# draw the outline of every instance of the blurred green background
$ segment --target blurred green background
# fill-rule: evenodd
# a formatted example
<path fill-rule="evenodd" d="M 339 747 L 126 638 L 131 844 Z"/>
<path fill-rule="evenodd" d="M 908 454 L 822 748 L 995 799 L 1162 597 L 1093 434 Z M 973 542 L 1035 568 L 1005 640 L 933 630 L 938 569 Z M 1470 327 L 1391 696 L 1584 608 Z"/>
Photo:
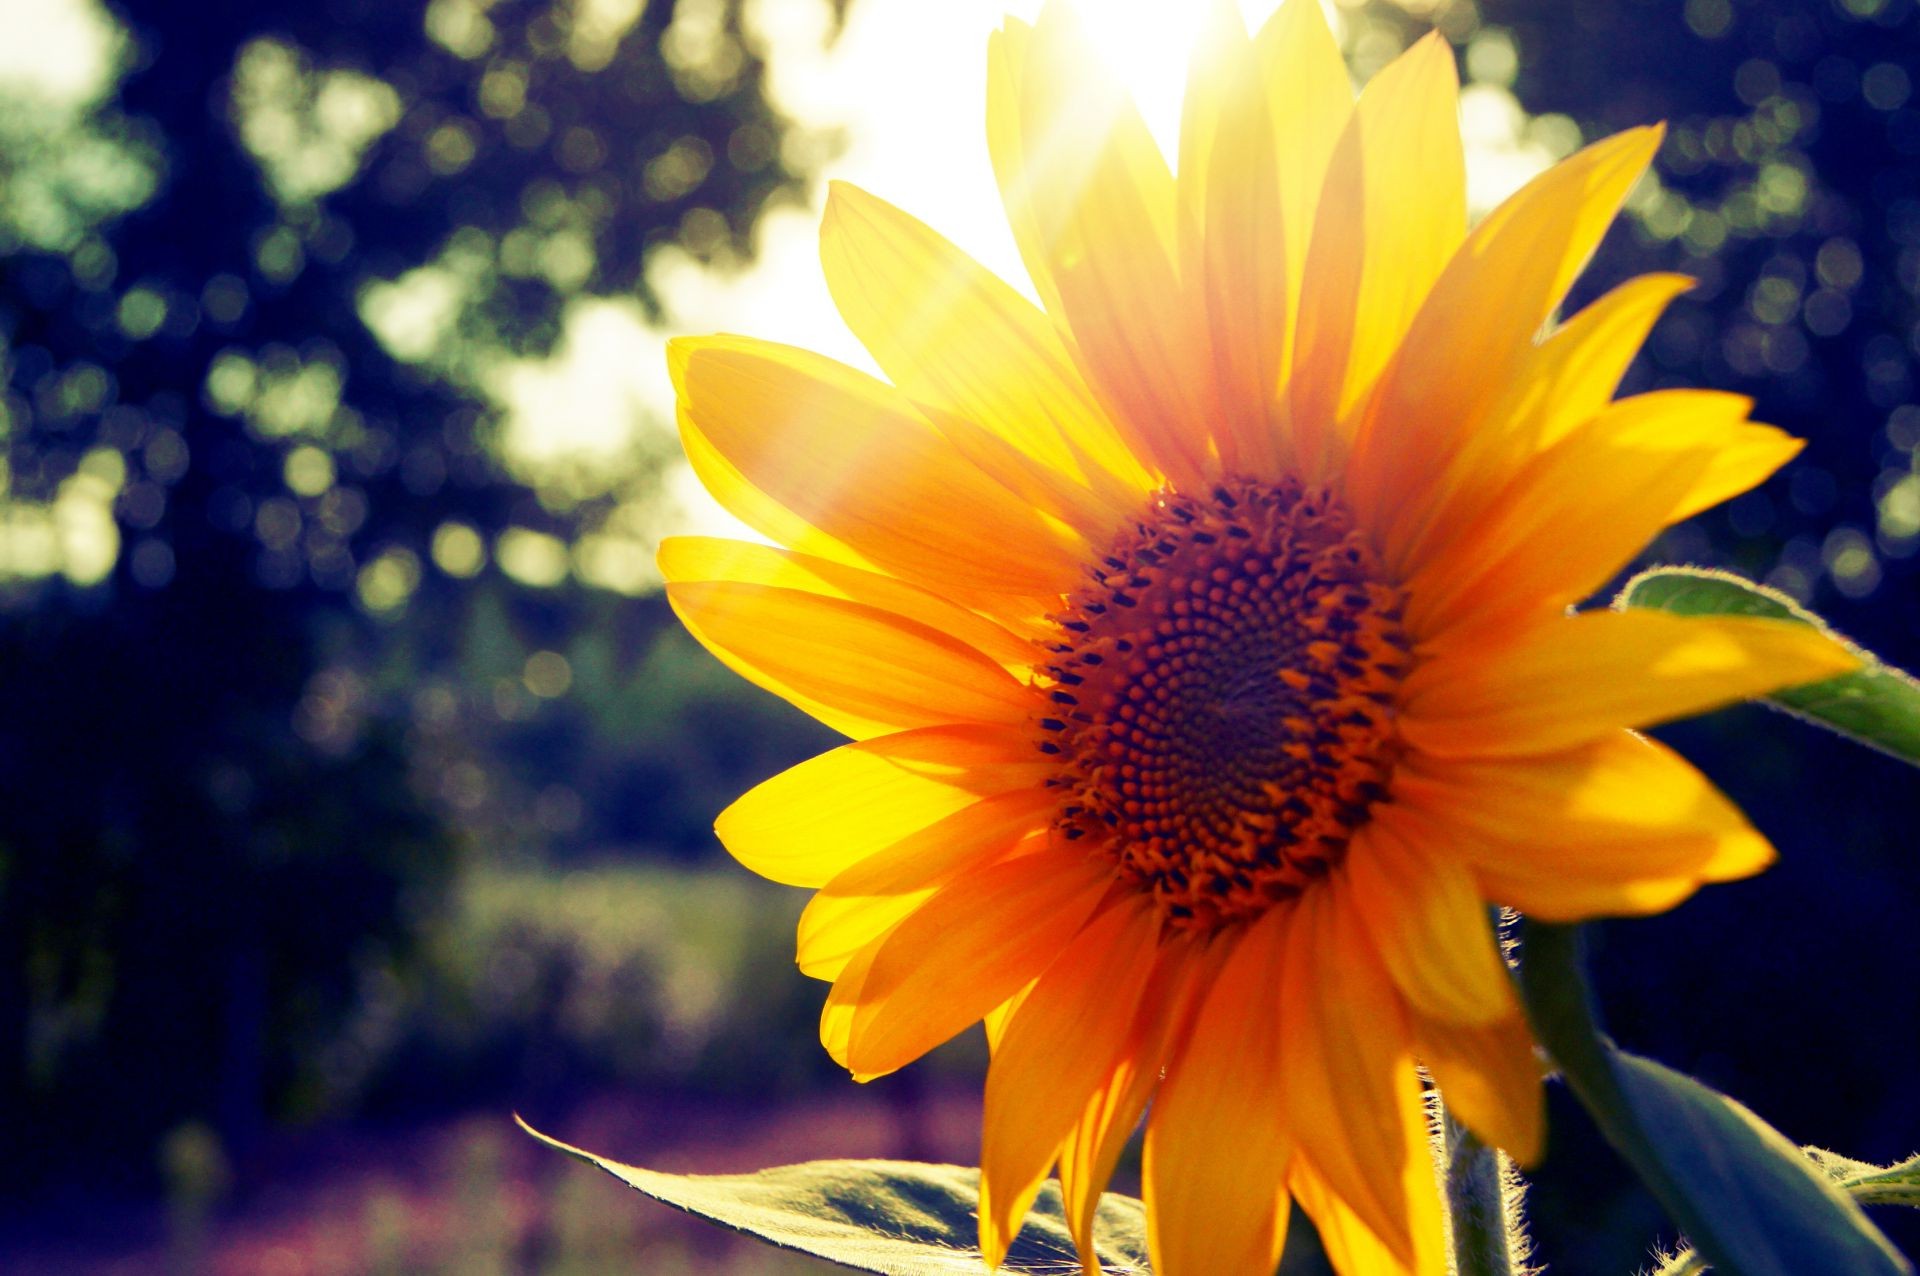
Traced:
<path fill-rule="evenodd" d="M 811 250 L 824 179 L 848 176 L 913 210 L 1011 274 L 980 133 L 985 39 L 1004 6 L 984 0 L 303 0 L 0 0 L 0 1195 L 0 1269 L 42 1272 L 774 1272 L 815 1270 L 688 1225 L 518 1136 L 508 1113 L 617 1156 L 670 1169 L 734 1170 L 824 1155 L 974 1159 L 982 1047 L 965 1040 L 904 1075 L 856 1088 L 827 1062 L 812 1033 L 822 991 L 790 964 L 799 896 L 731 867 L 710 836 L 713 815 L 750 784 L 832 743 L 829 733 L 723 671 L 671 623 L 650 564 L 663 532 L 725 529 L 678 466 L 660 348 L 672 332 L 732 328 L 861 358 L 830 315 Z M 1477 210 L 1586 139 L 1659 118 L 1672 134 L 1574 301 L 1643 269 L 1683 269 L 1702 282 L 1661 324 L 1629 387 L 1705 383 L 1754 394 L 1759 415 L 1811 440 L 1806 456 L 1768 486 L 1671 533 L 1649 557 L 1728 565 L 1802 597 L 1896 662 L 1919 664 L 1920 18 L 1913 0 L 1383 0 L 1331 8 L 1357 74 L 1369 74 L 1430 24 L 1458 46 Z M 1748 807 L 1785 856 L 1764 880 L 1715 890 L 1672 917 L 1602 928 L 1595 972 L 1617 1036 L 1742 1097 L 1796 1139 L 1885 1160 L 1920 1146 L 1920 997 L 1905 965 L 1920 888 L 1912 854 L 1920 794 L 1901 768 L 1750 709 L 1666 732 Z M 1640 1262 L 1662 1222 L 1561 1096 L 1535 1213 L 1554 1271 L 1624 1273 Z M 1166 136 L 1198 6 L 1084 0 L 1091 25 Z M 1317 1270 L 1304 1225 L 1289 1269 Z"/>

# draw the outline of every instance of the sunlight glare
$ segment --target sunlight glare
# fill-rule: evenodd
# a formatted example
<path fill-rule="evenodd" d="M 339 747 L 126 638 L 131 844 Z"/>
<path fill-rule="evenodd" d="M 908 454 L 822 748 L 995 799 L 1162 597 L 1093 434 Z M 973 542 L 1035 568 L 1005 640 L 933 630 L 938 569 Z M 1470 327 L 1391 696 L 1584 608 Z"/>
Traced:
<path fill-rule="evenodd" d="M 1100 59 L 1131 92 L 1140 112 L 1162 150 L 1170 159 L 1177 155 L 1180 113 L 1191 54 L 1207 19 L 1212 0 L 1170 5 L 1161 0 L 1069 0 Z M 1256 31 L 1278 6 L 1280 0 L 1237 0 L 1248 31 Z"/>

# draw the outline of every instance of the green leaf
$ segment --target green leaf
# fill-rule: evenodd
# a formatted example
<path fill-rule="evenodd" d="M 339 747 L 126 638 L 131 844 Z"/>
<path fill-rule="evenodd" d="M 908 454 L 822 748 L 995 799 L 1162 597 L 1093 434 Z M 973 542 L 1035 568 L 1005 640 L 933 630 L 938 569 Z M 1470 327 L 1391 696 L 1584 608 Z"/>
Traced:
<path fill-rule="evenodd" d="M 1815 1147 L 1805 1147 L 1801 1151 L 1854 1200 L 1864 1205 L 1900 1205 L 1920 1207 L 1920 1155 L 1891 1166 L 1879 1167 Z M 1652 1276 L 1694 1276 L 1709 1269 L 1705 1259 L 1690 1248 L 1683 1248 L 1663 1260 Z"/>
<path fill-rule="evenodd" d="M 1569 1085 L 1604 1133 L 1706 1260 L 1720 1271 L 1747 1276 L 1798 1276 L 1818 1272 L 1844 1272 L 1854 1276 L 1911 1276 L 1912 1268 L 1842 1189 L 1789 1141 L 1737 1102 L 1672 1069 L 1620 1050 L 1598 1030 L 1591 1013 L 1574 928 L 1527 922 L 1522 933 L 1521 985 L 1532 1024 Z"/>
<path fill-rule="evenodd" d="M 1776 692 L 1765 698 L 1769 704 L 1913 764 L 1920 765 L 1920 680 L 1885 663 L 1835 633 L 1817 616 L 1780 592 L 1726 573 L 1696 568 L 1665 567 L 1648 570 L 1630 580 L 1615 601 L 1616 608 L 1647 607 L 1682 615 L 1734 615 L 1789 620 L 1810 625 L 1830 635 L 1864 661 L 1864 667 L 1857 672 Z"/>
<path fill-rule="evenodd" d="M 739 1175 L 676 1175 L 617 1163 L 546 1136 L 521 1121 L 522 1128 L 539 1140 L 608 1173 L 656 1200 L 782 1248 L 817 1256 L 860 1271 L 897 1276 L 947 1276 L 988 1271 L 977 1248 L 978 1169 L 902 1162 L 845 1160 L 813 1162 Z M 1081 1265 L 1065 1222 L 1057 1184 L 1049 1182 L 1042 1190 L 1000 1272 L 1060 1276 L 1081 1272 Z M 1096 1212 L 1095 1247 L 1105 1271 L 1118 1276 L 1149 1274 L 1144 1207 L 1139 1200 L 1107 1192 Z"/>

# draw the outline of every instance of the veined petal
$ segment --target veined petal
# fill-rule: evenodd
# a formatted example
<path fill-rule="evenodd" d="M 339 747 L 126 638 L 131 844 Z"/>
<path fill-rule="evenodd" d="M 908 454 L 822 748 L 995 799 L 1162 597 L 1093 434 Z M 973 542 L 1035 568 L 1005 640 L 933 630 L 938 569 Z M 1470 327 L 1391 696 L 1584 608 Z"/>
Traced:
<path fill-rule="evenodd" d="M 1458 759 L 1411 756 L 1395 775 L 1393 801 L 1398 818 L 1418 822 L 1424 838 L 1443 841 L 1469 862 L 1485 897 L 1548 921 L 1575 921 L 1597 916 L 1647 913 L 1673 906 L 1705 882 L 1748 876 L 1771 863 L 1774 851 L 1738 810 L 1687 761 L 1655 741 L 1617 730 L 1579 747 L 1539 757 Z"/>
<path fill-rule="evenodd" d="M 902 729 L 959 722 L 1013 724 L 1023 721 L 1034 704 L 1029 691 L 994 660 L 948 634 L 878 608 L 801 591 L 730 582 L 686 582 L 667 586 L 669 602 L 688 630 L 730 668 L 850 736 L 865 737 Z"/>
<path fill-rule="evenodd" d="M 1543 1062 L 1535 1051 L 1531 1030 L 1517 1009 L 1513 1015 L 1487 1024 L 1452 1023 L 1413 1013 L 1412 1020 L 1416 1051 L 1440 1091 L 1449 1112 L 1485 1143 L 1501 1149 L 1524 1167 L 1537 1164 L 1543 1151 L 1545 1129 Z"/>
<path fill-rule="evenodd" d="M 830 750 L 762 782 L 735 801 L 717 818 L 714 830 L 727 850 L 747 868 L 773 881 L 817 888 L 857 862 L 987 797 L 1037 788 L 1058 768 L 1036 752 L 1025 732 L 1009 727 L 942 725 L 876 737 Z"/>
<path fill-rule="evenodd" d="M 1318 0 L 1286 0 L 1254 37 L 1267 97 L 1279 195 L 1278 226 L 1285 252 L 1283 322 L 1279 364 L 1283 381 L 1292 367 L 1307 255 L 1329 163 L 1354 107 L 1354 94 L 1347 68 Z M 1284 430 L 1290 417 L 1290 396 L 1282 384 L 1274 407 Z"/>
<path fill-rule="evenodd" d="M 1421 1086 L 1412 1054 L 1406 1009 L 1364 931 L 1355 903 L 1337 876 L 1304 893 L 1297 903 L 1286 956 L 1281 996 L 1288 1012 L 1282 1047 L 1284 1102 L 1302 1153 L 1315 1166 L 1331 1191 L 1406 1269 L 1413 1267 L 1427 1236 L 1440 1237 L 1439 1199 L 1432 1174 Z"/>
<path fill-rule="evenodd" d="M 1745 403 L 1736 397 L 1672 389 L 1622 400 L 1533 457 L 1470 518 L 1467 510 L 1455 510 L 1461 525 L 1445 538 L 1436 537 L 1428 560 L 1411 566 L 1406 623 L 1416 641 L 1439 634 L 1456 621 L 1481 625 L 1521 610 L 1563 609 L 1590 596 L 1618 573 L 1667 525 L 1745 418 Z"/>
<path fill-rule="evenodd" d="M 1159 924 L 1145 900 L 1119 902 L 1092 920 L 1046 970 L 1011 1021 L 993 1055 L 986 1086 L 979 1211 L 981 1248 L 990 1267 L 999 1265 L 1067 1136 L 1091 1095 L 1113 1074 L 1155 967 Z"/>
<path fill-rule="evenodd" d="M 1712 445 L 1709 463 L 1666 516 L 1672 524 L 1757 486 L 1800 452 L 1805 443 L 1774 427 L 1745 420 L 1753 402 L 1744 396 L 1712 391 L 1679 389 L 1653 392 L 1622 401 L 1619 415 L 1609 414 L 1600 421 L 1624 447 L 1643 447 L 1686 429 L 1698 430 Z M 1719 422 L 1719 426 L 1680 423 L 1675 418 L 1690 413 L 1696 421 Z"/>
<path fill-rule="evenodd" d="M 863 991 L 873 964 L 887 936 L 882 936 L 853 956 L 836 978 L 823 1006 L 820 1024 L 820 1039 L 830 1058 L 843 1062 L 847 1055 L 856 1014 L 863 1001 Z"/>
<path fill-rule="evenodd" d="M 1448 469 L 1431 488 L 1431 514 L 1394 550 L 1402 571 L 1410 574 L 1439 553 L 1439 548 L 1506 495 L 1517 473 L 1542 449 L 1549 448 L 1602 413 L 1653 325 L 1673 299 L 1694 282 L 1681 275 L 1650 274 L 1627 281 L 1587 307 L 1529 352 L 1497 390 L 1476 434 L 1448 463 Z"/>
<path fill-rule="evenodd" d="M 1383 1241 L 1349 1199 L 1344 1198 L 1308 1154 L 1295 1157 L 1289 1176 L 1290 1189 L 1312 1221 L 1331 1266 L 1338 1276 L 1444 1276 L 1448 1271 L 1438 1216 L 1413 1238 L 1416 1247 L 1411 1255 Z M 1431 1168 L 1423 1164 L 1407 1167 L 1405 1191 L 1436 1197 Z M 1424 1116 L 1417 1131 L 1409 1125 L 1409 1137 L 1426 1138 Z"/>
<path fill-rule="evenodd" d="M 1031 274 L 1050 282 L 1041 295 L 1071 336 L 1090 386 L 1137 455 L 1160 473 L 1192 485 L 1210 470 L 1210 387 L 1190 375 L 1205 351 L 1182 305 L 1175 251 L 1175 186 L 1165 161 L 1124 89 L 1101 68 L 1067 6 L 1049 2 L 1029 33 L 1010 20 L 997 43 L 1007 74 L 989 78 L 990 142 L 1012 225 Z M 1020 137 L 1015 148 L 1002 145 L 991 119 L 1017 113 Z M 1011 91 L 1012 103 L 995 104 L 992 97 Z"/>
<path fill-rule="evenodd" d="M 1448 488 L 1443 476 L 1481 471 L 1488 450 L 1500 447 L 1501 430 L 1483 428 L 1486 410 L 1524 363 L 1538 332 L 1598 243 L 1627 192 L 1651 160 L 1662 134 L 1658 128 L 1631 130 L 1588 147 L 1530 182 L 1477 226 L 1433 287 L 1359 422 L 1349 483 L 1360 515 L 1382 529 L 1389 567 L 1400 568 L 1403 555 Z"/>
<path fill-rule="evenodd" d="M 1486 415 L 1490 424 L 1514 423 L 1508 428 L 1522 446 L 1535 449 L 1550 446 L 1605 408 L 1653 327 L 1674 299 L 1695 286 L 1696 281 L 1684 274 L 1652 273 L 1627 280 L 1587 306 L 1542 341 L 1526 360 L 1526 366 L 1503 391 L 1502 402 Z"/>
<path fill-rule="evenodd" d="M 859 987 L 851 990 L 853 1017 L 844 1052 L 835 1058 L 862 1080 L 892 1072 L 974 1023 L 1037 976 L 1073 938 L 1111 885 L 1109 873 L 1082 855 L 1042 853 L 979 869 L 950 882 L 882 939 Z M 844 973 L 828 1000 L 847 1003 Z"/>
<path fill-rule="evenodd" d="M 882 569 L 954 597 L 1050 596 L 1073 585 L 1084 549 L 1062 526 L 1050 523 L 1008 489 L 971 464 L 893 389 L 833 360 L 798 349 L 743 338 L 715 337 L 672 341 L 668 355 L 682 409 L 712 447 L 764 496 Z M 714 497 L 731 506 L 734 492 L 718 487 Z M 756 507 L 736 509 L 744 519 Z"/>
<path fill-rule="evenodd" d="M 889 612 L 947 634 L 985 654 L 1019 676 L 1027 672 L 1036 661 L 1032 642 L 1011 632 L 1002 625 L 934 593 L 885 574 L 868 571 L 839 562 L 754 543 L 721 538 L 686 536 L 663 539 L 657 562 L 668 585 L 694 581 L 723 581 L 762 585 L 846 600 Z"/>
<path fill-rule="evenodd" d="M 1055 318 L 1065 312 L 1047 265 L 1044 242 L 1028 183 L 1022 100 L 1027 67 L 1032 57 L 1032 27 L 1025 21 L 1009 18 L 989 37 L 986 130 L 990 158 L 1013 235 L 1044 311 Z"/>
<path fill-rule="evenodd" d="M 1458 122 L 1458 81 L 1451 46 L 1434 32 L 1378 73 L 1364 88 L 1331 158 L 1304 268 L 1292 381 L 1292 428 L 1306 473 L 1320 475 L 1343 445 L 1330 431 L 1366 393 L 1388 362 L 1465 233 L 1464 161 Z"/>
<path fill-rule="evenodd" d="M 1153 482 L 1127 449 L 1087 390 L 1068 352 L 1044 313 L 929 227 L 865 191 L 833 182 L 820 236 L 827 284 L 843 317 L 896 386 L 916 402 L 962 451 L 1014 491 L 1033 493 L 1087 534 L 1104 539 L 1117 518 L 1129 515 Z M 983 447 L 980 432 L 1004 447 Z"/>
<path fill-rule="evenodd" d="M 990 1056 L 997 1051 L 1012 1018 L 1034 986 L 1037 979 L 987 1013 L 981 1021 L 988 1044 Z"/>
<path fill-rule="evenodd" d="M 782 545 L 813 556 L 868 569 L 875 566 L 856 551 L 805 521 L 748 481 L 737 466 L 720 453 L 681 404 L 676 409 L 677 428 L 684 453 L 696 478 L 718 503 L 753 530 Z"/>
<path fill-rule="evenodd" d="M 1420 751 L 1443 757 L 1497 757 L 1546 753 L 1583 743 L 1625 727 L 1650 726 L 1776 690 L 1845 673 L 1857 667 L 1858 659 L 1835 641 L 1811 627 L 1790 622 L 1744 617 L 1680 617 L 1646 609 L 1548 618 L 1520 626 L 1503 641 L 1488 639 L 1427 657 L 1404 681 L 1401 736 Z"/>
<path fill-rule="evenodd" d="M 1384 965 L 1415 1010 L 1446 1021 L 1483 1024 L 1518 1011 L 1507 969 L 1496 944 L 1485 903 L 1469 870 L 1444 843 L 1432 849 L 1403 831 L 1390 806 L 1383 803 L 1372 821 L 1354 833 L 1342 871 L 1351 885 L 1353 901 Z"/>
<path fill-rule="evenodd" d="M 973 803 L 846 867 L 816 893 L 803 912 L 797 930 L 796 961 L 803 974 L 833 980 L 854 954 L 916 910 L 941 887 L 968 871 L 1042 849 L 1054 795 L 1041 787 L 1005 793 Z"/>
<path fill-rule="evenodd" d="M 1059 1150 L 1059 1174 L 1066 1220 L 1081 1255 L 1086 1276 L 1098 1276 L 1092 1226 L 1099 1201 L 1128 1140 L 1159 1081 L 1163 1066 L 1176 1044 L 1190 1038 L 1192 1021 L 1231 945 L 1193 939 L 1176 931 L 1161 938 L 1154 980 L 1142 999 L 1133 1030 L 1113 1069 L 1087 1103 Z"/>
<path fill-rule="evenodd" d="M 1277 906 L 1246 930 L 1208 993 L 1190 1034 L 1169 1064 L 1148 1128 L 1144 1167 L 1152 1265 L 1159 1276 L 1207 1276 L 1211 1273 L 1272 1271 L 1284 1244 L 1289 1202 L 1283 1184 L 1295 1142 L 1284 1110 L 1292 1079 L 1282 1064 L 1281 1041 L 1292 1026 L 1283 1023 L 1282 974 L 1292 910 Z"/>
<path fill-rule="evenodd" d="M 1180 169 L 1182 274 L 1198 322 L 1209 332 L 1221 420 L 1217 438 L 1222 468 L 1229 472 L 1272 473 L 1282 466 L 1273 421 L 1288 322 L 1287 242 L 1282 223 L 1280 178 L 1267 92 L 1258 55 L 1232 0 L 1212 0 L 1211 19 L 1191 62 L 1182 121 Z"/>

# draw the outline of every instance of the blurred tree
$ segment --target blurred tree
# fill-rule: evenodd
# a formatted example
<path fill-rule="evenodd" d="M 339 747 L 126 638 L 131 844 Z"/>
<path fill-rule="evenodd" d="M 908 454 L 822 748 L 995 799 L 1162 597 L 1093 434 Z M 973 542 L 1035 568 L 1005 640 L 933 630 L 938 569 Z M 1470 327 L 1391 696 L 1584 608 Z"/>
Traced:
<path fill-rule="evenodd" d="M 670 242 L 708 261 L 744 256 L 760 209 L 795 190 L 805 156 L 763 93 L 763 64 L 741 28 L 739 0 L 494 0 L 124 3 L 110 20 L 87 0 L 49 6 L 40 35 L 49 74 L 0 82 L 0 150 L 0 476 L 0 704 L 0 765 L 7 777 L 0 852 L 0 1182 L 74 1170 L 144 1177 L 154 1137 L 181 1120 L 205 1117 L 241 1152 L 350 999 L 356 966 L 402 949 L 454 866 L 457 846 L 409 769 L 418 734 L 379 692 L 448 665 L 474 599 L 513 597 L 514 582 L 482 574 L 494 555 L 520 580 L 565 578 L 570 543 L 648 479 L 644 444 L 585 488 L 537 489 L 502 459 L 501 370 L 552 353 L 588 298 L 623 298 L 657 314 L 645 269 L 653 249 Z"/>

